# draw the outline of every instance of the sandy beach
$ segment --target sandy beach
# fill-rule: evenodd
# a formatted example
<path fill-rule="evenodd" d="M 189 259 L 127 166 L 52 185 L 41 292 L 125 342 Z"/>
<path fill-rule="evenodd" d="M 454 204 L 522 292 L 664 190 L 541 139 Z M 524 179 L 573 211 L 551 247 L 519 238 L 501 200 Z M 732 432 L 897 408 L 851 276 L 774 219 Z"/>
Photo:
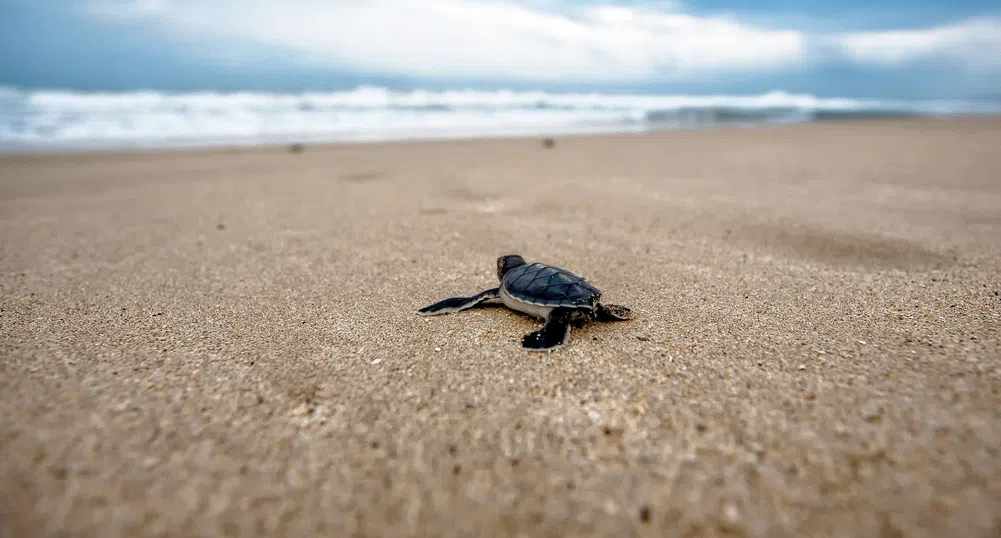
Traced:
<path fill-rule="evenodd" d="M 0 536 L 514 536 L 995 537 L 1001 530 L 1001 119 L 860 121 L 619 136 L 561 137 L 547 150 L 538 138 L 314 146 L 298 154 L 280 148 L 0 157 Z M 632 307 L 635 320 L 574 328 L 569 346 L 548 355 L 522 351 L 520 338 L 540 323 L 502 308 L 490 307 L 430 318 L 415 314 L 423 305 L 497 286 L 495 258 L 510 252 L 586 275 L 608 301 Z"/>

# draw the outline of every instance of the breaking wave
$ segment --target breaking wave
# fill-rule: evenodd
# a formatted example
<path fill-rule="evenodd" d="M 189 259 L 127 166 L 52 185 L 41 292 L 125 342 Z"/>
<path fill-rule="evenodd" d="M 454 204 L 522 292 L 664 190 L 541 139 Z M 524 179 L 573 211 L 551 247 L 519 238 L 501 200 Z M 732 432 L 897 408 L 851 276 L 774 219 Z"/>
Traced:
<path fill-rule="evenodd" d="M 842 117 L 921 115 L 1001 114 L 1000 104 L 968 101 L 905 101 L 828 98 L 778 92 L 747 96 L 578 93 L 555 93 L 526 91 L 420 90 L 395 91 L 377 87 L 360 87 L 353 90 L 288 94 L 256 92 L 213 92 L 171 93 L 150 91 L 107 93 L 0 88 L 0 151 L 190 147 L 224 145 L 250 145 L 298 142 L 373 141 L 408 139 L 630 132 L 734 125 L 803 122 Z"/>

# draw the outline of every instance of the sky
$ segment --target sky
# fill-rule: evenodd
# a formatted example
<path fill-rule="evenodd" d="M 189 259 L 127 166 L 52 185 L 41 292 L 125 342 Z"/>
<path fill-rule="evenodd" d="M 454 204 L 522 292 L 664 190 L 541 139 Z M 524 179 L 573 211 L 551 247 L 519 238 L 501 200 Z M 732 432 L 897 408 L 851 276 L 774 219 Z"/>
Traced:
<path fill-rule="evenodd" d="M 592 1 L 547 0 L 0 0 L 0 85 L 29 88 L 54 88 L 93 91 L 163 90 L 168 91 L 292 91 L 346 89 L 364 84 L 401 88 L 491 88 L 717 94 L 746 94 L 780 90 L 822 97 L 1001 97 L 1001 4 L 995 0 L 850 0 L 822 2 L 710 0 Z"/>

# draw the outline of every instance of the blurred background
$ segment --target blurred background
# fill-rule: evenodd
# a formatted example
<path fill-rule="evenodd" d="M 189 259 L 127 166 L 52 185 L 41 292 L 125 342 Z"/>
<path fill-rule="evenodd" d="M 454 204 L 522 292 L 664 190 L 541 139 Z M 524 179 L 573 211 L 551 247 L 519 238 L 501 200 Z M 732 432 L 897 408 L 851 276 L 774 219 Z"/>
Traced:
<path fill-rule="evenodd" d="M 993 114 L 1001 112 L 1001 3 L 976 0 L 906 0 L 819 2 L 716 0 L 643 1 L 497 0 L 233 1 L 211 0 L 0 0 L 0 151 L 196 146 L 634 131 L 894 115 Z"/>

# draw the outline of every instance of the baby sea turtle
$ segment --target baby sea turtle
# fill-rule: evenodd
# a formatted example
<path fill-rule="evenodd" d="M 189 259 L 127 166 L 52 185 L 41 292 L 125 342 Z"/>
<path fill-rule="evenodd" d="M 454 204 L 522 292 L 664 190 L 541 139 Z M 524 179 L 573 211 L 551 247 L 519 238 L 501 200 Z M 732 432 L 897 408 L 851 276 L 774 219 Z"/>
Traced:
<path fill-rule="evenodd" d="M 582 278 L 564 269 L 541 263 L 527 263 L 520 255 L 505 255 L 497 258 L 497 274 L 500 281 L 500 287 L 483 291 L 473 296 L 449 298 L 423 308 L 418 311 L 421 315 L 437 315 L 457 312 L 468 309 L 490 300 L 500 299 L 507 308 L 546 320 L 541 329 L 527 334 L 522 338 L 522 344 L 525 349 L 537 351 L 548 351 L 564 345 L 569 341 L 571 322 L 575 320 L 596 321 L 630 320 L 632 313 L 628 307 L 600 303 L 602 292 L 589 284 Z"/>

